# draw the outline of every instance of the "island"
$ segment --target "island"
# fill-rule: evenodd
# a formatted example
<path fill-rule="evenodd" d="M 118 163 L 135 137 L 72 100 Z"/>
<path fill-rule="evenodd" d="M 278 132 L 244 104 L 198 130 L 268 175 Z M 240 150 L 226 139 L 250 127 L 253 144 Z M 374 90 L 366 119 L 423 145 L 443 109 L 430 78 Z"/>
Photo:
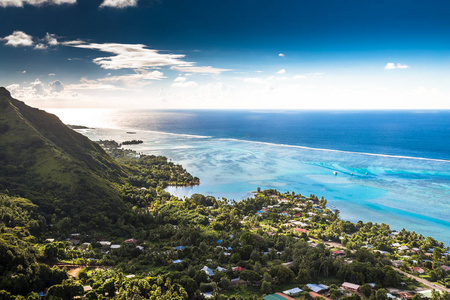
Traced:
<path fill-rule="evenodd" d="M 406 229 L 394 230 L 387 225 L 370 222 L 350 222 L 340 218 L 338 208 L 329 204 L 324 196 L 306 195 L 292 191 L 264 190 L 257 188 L 253 197 L 238 201 L 198 194 L 178 199 L 164 190 L 168 185 L 189 186 L 200 184 L 200 180 L 182 167 L 161 156 L 148 155 L 120 147 L 116 141 L 94 142 L 64 125 L 56 116 L 29 107 L 22 102 L 12 98 L 6 89 L 0 87 L 0 146 L 1 151 L 0 171 L 0 299 L 234 299 L 316 299 L 351 300 L 423 299 L 442 300 L 450 298 L 450 248 L 441 242 Z"/>
<path fill-rule="evenodd" d="M 132 145 L 141 144 L 144 142 L 141 140 L 132 140 L 128 141 L 125 141 L 120 144 L 124 145 Z"/>

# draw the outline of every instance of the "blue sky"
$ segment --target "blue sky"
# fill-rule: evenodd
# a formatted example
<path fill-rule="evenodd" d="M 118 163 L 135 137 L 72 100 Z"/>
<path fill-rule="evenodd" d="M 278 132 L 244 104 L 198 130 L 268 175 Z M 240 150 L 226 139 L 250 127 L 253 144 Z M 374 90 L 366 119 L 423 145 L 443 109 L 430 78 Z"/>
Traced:
<path fill-rule="evenodd" d="M 450 22 L 450 3 L 446 1 L 398 0 L 394 1 L 334 0 L 230 0 L 226 1 L 204 0 L 192 1 L 170 0 L 0 0 L 0 85 L 8 87 L 15 97 L 39 107 L 237 108 L 298 109 L 395 109 L 450 108 L 449 70 Z"/>

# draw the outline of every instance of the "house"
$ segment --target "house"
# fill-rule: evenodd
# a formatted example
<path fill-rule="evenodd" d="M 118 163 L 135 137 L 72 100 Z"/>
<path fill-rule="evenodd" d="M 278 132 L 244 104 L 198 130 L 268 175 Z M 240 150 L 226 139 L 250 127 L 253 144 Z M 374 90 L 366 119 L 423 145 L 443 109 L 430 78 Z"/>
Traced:
<path fill-rule="evenodd" d="M 110 247 L 110 249 L 118 249 L 122 246 L 117 244 L 116 244 L 112 244 Z"/>
<path fill-rule="evenodd" d="M 283 299 L 291 300 L 295 300 L 295 299 L 287 295 L 281 293 L 277 293 L 275 294 L 271 294 L 264 297 L 262 298 L 265 300 L 285 300 Z"/>
<path fill-rule="evenodd" d="M 233 267 L 232 270 L 235 271 L 242 271 L 246 269 L 239 266 L 236 267 Z"/>
<path fill-rule="evenodd" d="M 301 228 L 295 228 L 294 230 L 298 232 L 304 233 L 308 233 L 308 230 Z"/>
<path fill-rule="evenodd" d="M 289 262 L 283 263 L 281 264 L 284 266 L 290 268 L 294 266 L 294 261 Z"/>
<path fill-rule="evenodd" d="M 399 243 L 393 243 L 391 246 L 396 248 L 401 246 L 401 244 Z"/>
<path fill-rule="evenodd" d="M 83 286 L 83 290 L 85 294 L 86 293 L 92 290 L 92 287 L 88 285 L 87 286 Z"/>
<path fill-rule="evenodd" d="M 216 269 L 216 270 L 222 272 L 224 272 L 228 269 L 218 266 Z"/>
<path fill-rule="evenodd" d="M 307 287 L 313 291 L 315 293 L 320 293 L 325 291 L 329 289 L 329 286 L 321 284 L 307 284 Z"/>
<path fill-rule="evenodd" d="M 212 276 L 214 276 L 214 274 L 213 270 L 206 266 L 205 266 L 200 270 L 203 270 L 207 275 L 211 277 Z"/>
<path fill-rule="evenodd" d="M 418 248 L 412 248 L 411 251 L 415 253 L 415 252 L 419 252 L 421 250 Z"/>
<path fill-rule="evenodd" d="M 103 246 L 106 247 L 111 246 L 111 242 L 107 241 L 102 241 L 98 242 Z"/>
<path fill-rule="evenodd" d="M 345 253 L 343 250 L 334 250 L 336 251 L 332 251 L 332 255 L 336 257 L 338 256 L 342 256 L 346 254 Z"/>
<path fill-rule="evenodd" d="M 329 298 L 324 296 L 317 293 L 311 291 L 310 293 L 309 291 L 309 294 L 311 297 L 313 299 L 317 297 L 320 297 L 324 299 L 325 300 L 332 300 Z"/>
<path fill-rule="evenodd" d="M 176 250 L 183 250 L 187 247 L 183 246 L 177 246 L 173 248 Z"/>
<path fill-rule="evenodd" d="M 413 297 L 413 295 L 407 292 L 400 292 L 398 293 L 401 299 L 412 299 Z"/>
<path fill-rule="evenodd" d="M 407 246 L 400 246 L 402 247 L 398 247 L 398 251 L 405 251 L 409 250 L 409 247 Z"/>
<path fill-rule="evenodd" d="M 423 274 L 424 274 L 425 271 L 420 267 L 412 267 L 411 269 L 414 273 Z"/>
<path fill-rule="evenodd" d="M 45 240 L 47 241 L 45 242 L 48 242 L 52 243 L 56 240 L 53 238 L 49 238 Z"/>
<path fill-rule="evenodd" d="M 449 272 L 450 272 L 450 266 L 444 265 L 442 266 L 441 266 L 444 271 Z"/>
<path fill-rule="evenodd" d="M 176 259 L 178 260 L 174 260 L 173 263 L 176 264 L 180 263 L 183 261 L 180 259 Z"/>
<path fill-rule="evenodd" d="M 137 240 L 133 238 L 132 239 L 128 239 L 123 242 L 127 243 L 137 243 Z"/>
<path fill-rule="evenodd" d="M 296 296 L 300 295 L 303 291 L 303 290 L 297 287 L 292 289 L 291 289 L 281 292 L 284 294 L 290 296 Z"/>
<path fill-rule="evenodd" d="M 398 260 L 394 260 L 396 261 L 391 261 L 392 265 L 393 266 L 398 268 L 402 266 L 403 262 L 404 261 Z"/>
<path fill-rule="evenodd" d="M 355 284 L 347 282 L 344 282 L 341 287 L 346 290 L 348 290 L 354 292 L 358 292 L 360 288 L 360 285 Z"/>
<path fill-rule="evenodd" d="M 373 251 L 381 254 L 389 254 L 389 252 L 388 251 L 380 250 L 375 250 Z"/>

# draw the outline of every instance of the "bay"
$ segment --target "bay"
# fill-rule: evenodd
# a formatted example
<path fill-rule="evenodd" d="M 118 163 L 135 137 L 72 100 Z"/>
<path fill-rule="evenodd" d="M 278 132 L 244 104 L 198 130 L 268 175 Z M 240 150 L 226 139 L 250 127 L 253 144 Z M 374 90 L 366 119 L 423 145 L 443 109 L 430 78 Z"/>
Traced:
<path fill-rule="evenodd" d="M 373 112 L 299 111 L 290 112 L 270 111 L 159 111 L 53 110 L 65 123 L 96 127 L 80 131 L 93 140 L 113 139 L 119 142 L 132 139 L 144 140 L 143 144 L 126 147 L 147 154 L 164 155 L 175 162 L 183 165 L 188 171 L 202 180 L 200 186 L 178 188 L 169 186 L 168 191 L 182 198 L 197 193 L 238 200 L 249 197 L 256 188 L 276 188 L 282 191 L 292 191 L 306 195 L 313 194 L 326 197 L 328 203 L 340 209 L 342 218 L 353 221 L 385 222 L 395 229 L 404 228 L 437 238 L 450 245 L 450 146 L 450 111 L 377 111 Z"/>

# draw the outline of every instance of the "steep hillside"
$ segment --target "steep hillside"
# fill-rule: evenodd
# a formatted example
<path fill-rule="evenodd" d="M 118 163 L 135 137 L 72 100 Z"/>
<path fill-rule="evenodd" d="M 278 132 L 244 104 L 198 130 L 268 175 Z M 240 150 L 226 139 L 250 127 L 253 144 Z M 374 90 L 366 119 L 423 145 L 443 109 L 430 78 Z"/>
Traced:
<path fill-rule="evenodd" d="M 82 221 L 94 212 L 114 218 L 126 208 L 117 190 L 119 184 L 123 183 L 127 175 L 122 166 L 104 152 L 100 146 L 64 125 L 56 116 L 28 106 L 20 101 L 13 99 L 8 91 L 4 88 L 0 88 L 0 190 L 31 199 L 47 214 L 54 214 L 58 218 L 66 216 L 76 216 Z"/>

